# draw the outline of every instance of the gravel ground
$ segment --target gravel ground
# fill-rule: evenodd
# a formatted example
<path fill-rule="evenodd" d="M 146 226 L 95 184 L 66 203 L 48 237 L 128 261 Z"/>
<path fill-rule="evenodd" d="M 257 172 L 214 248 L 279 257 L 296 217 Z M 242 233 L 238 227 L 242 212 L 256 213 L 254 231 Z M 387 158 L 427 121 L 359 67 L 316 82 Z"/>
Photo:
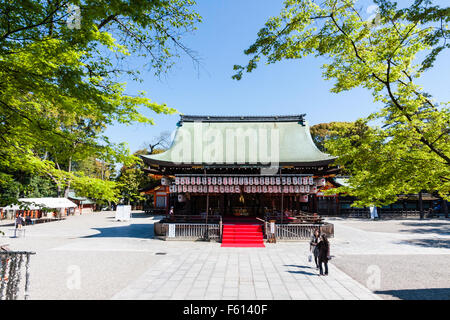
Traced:
<path fill-rule="evenodd" d="M 378 267 L 381 272 L 380 285 L 379 289 L 372 290 L 384 299 L 424 300 L 431 299 L 450 299 L 450 255 L 430 255 L 341 255 L 333 259 L 332 263 L 363 285 L 370 288 L 370 281 L 368 282 L 371 273 L 369 267 L 374 265 Z"/>
<path fill-rule="evenodd" d="M 335 256 L 332 263 L 356 280 L 379 295 L 384 299 L 450 299 L 450 221 L 445 219 L 430 219 L 422 220 L 416 219 L 386 220 L 376 221 L 352 219 L 330 219 L 335 225 L 335 237 L 332 241 L 332 250 Z M 380 285 L 377 289 L 371 287 L 373 276 L 375 270 L 380 270 Z"/>
<path fill-rule="evenodd" d="M 424 219 L 426 220 L 414 219 L 388 220 L 379 220 L 373 221 L 365 219 L 337 219 L 329 218 L 328 220 L 332 223 L 335 221 L 342 222 L 347 226 L 370 232 L 396 233 L 413 234 L 427 234 L 450 235 L 450 219 Z"/>

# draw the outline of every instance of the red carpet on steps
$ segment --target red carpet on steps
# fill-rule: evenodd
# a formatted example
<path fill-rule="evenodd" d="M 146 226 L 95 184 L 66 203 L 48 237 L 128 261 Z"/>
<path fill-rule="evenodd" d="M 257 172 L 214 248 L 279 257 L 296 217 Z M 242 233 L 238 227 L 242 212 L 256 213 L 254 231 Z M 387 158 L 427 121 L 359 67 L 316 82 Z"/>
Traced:
<path fill-rule="evenodd" d="M 224 222 L 223 228 L 222 243 L 221 247 L 264 247 L 263 236 L 263 229 L 261 224 L 254 223 L 244 221 L 240 222 L 229 222 L 231 223 Z"/>

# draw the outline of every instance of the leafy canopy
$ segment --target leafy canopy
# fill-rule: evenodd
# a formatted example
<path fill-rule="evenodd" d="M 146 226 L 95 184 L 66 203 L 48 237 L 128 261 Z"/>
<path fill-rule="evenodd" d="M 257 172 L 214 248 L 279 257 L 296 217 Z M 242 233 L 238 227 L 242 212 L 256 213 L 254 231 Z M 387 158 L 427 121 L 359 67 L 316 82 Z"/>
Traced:
<path fill-rule="evenodd" d="M 430 1 L 417 0 L 409 8 L 399 9 L 390 1 L 378 0 L 379 11 L 374 19 L 364 19 L 354 0 L 328 0 L 324 1 L 300 0 L 287 0 L 280 15 L 269 19 L 258 33 L 258 39 L 244 52 L 252 57 L 246 67 L 236 65 L 234 79 L 240 80 L 244 71 L 251 72 L 256 68 L 262 57 L 266 57 L 269 64 L 286 59 L 298 59 L 310 55 L 327 58 L 323 68 L 324 79 L 335 81 L 331 91 L 337 93 L 359 87 L 370 90 L 376 102 L 381 102 L 382 108 L 365 119 L 358 120 L 358 125 L 368 126 L 371 121 L 382 123 L 382 127 L 373 127 L 361 134 L 354 134 L 355 128 L 348 127 L 334 133 L 341 138 L 325 141 L 325 147 L 333 154 L 339 156 L 338 164 L 343 165 L 350 172 L 349 187 L 343 187 L 339 190 L 357 196 L 359 200 L 355 205 L 385 204 L 395 202 L 397 194 L 417 192 L 422 190 L 435 191 L 449 200 L 450 184 L 450 142 L 449 133 L 450 115 L 447 102 L 436 102 L 416 81 L 427 69 L 431 68 L 438 54 L 449 47 L 445 40 L 449 36 L 448 23 L 450 19 L 449 9 L 432 6 Z M 418 61 L 417 54 L 428 53 L 423 61 Z"/>
<path fill-rule="evenodd" d="M 134 96 L 126 93 L 125 78 L 139 80 L 141 70 L 150 69 L 158 76 L 163 73 L 174 63 L 181 51 L 196 59 L 194 55 L 181 41 L 183 34 L 194 31 L 200 16 L 192 10 L 194 0 L 163 0 L 159 1 L 135 0 L 131 1 L 109 0 L 52 0 L 48 1 L 28 0 L 9 0 L 0 2 L 0 92 L 0 172 L 19 170 L 35 174 L 49 175 L 59 188 L 67 189 L 71 186 L 83 191 L 96 189 L 97 196 L 110 200 L 117 200 L 114 183 L 106 183 L 72 170 L 72 163 L 93 156 L 102 161 L 132 163 L 138 159 L 131 155 L 125 145 L 117 145 L 110 143 L 103 133 L 107 126 L 115 123 L 130 124 L 136 122 L 154 124 L 153 119 L 145 114 L 145 110 L 157 113 L 168 114 L 177 112 L 166 105 L 151 101 L 143 91 Z M 5 176 L 0 182 L 11 183 Z M 143 61 L 145 65 L 135 65 L 137 61 Z M 133 62 L 128 59 L 140 57 Z"/>

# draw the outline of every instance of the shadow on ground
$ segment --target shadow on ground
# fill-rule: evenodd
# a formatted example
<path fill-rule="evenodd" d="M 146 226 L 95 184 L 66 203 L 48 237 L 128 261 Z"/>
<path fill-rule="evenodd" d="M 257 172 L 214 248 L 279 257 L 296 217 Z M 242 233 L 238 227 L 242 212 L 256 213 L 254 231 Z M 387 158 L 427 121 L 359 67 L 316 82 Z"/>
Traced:
<path fill-rule="evenodd" d="M 422 234 L 433 233 L 441 235 L 450 235 L 450 223 L 436 222 L 426 222 L 422 223 L 416 222 L 403 222 L 402 224 L 403 226 L 414 227 L 418 227 L 416 228 L 407 229 L 403 230 L 400 230 L 400 232 L 407 233 L 417 233 Z"/>
<path fill-rule="evenodd" d="M 410 289 L 394 290 L 376 291 L 373 293 L 379 294 L 388 295 L 404 300 L 446 300 L 450 299 L 450 288 L 430 288 L 428 289 Z"/>
<path fill-rule="evenodd" d="M 313 273 L 302 270 L 292 271 L 294 270 L 289 270 L 286 272 L 291 273 L 298 274 L 311 275 L 316 276 L 318 275 L 317 273 Z M 309 266 L 295 265 L 284 265 L 287 267 L 296 267 L 300 269 L 309 269 L 310 271 L 317 270 L 314 268 Z"/>
<path fill-rule="evenodd" d="M 396 243 L 400 244 L 404 244 L 418 246 L 428 248 L 441 248 L 450 249 L 450 240 L 446 239 L 415 239 L 411 240 L 406 240 L 398 242 Z"/>
<path fill-rule="evenodd" d="M 153 225 L 149 224 L 130 224 L 130 225 L 114 227 L 102 228 L 92 228 L 92 230 L 96 230 L 100 232 L 97 234 L 81 237 L 82 238 L 121 238 L 119 237 L 126 238 L 154 239 L 154 230 Z"/>
<path fill-rule="evenodd" d="M 139 212 L 137 213 L 132 213 L 131 217 L 132 219 L 137 218 L 149 218 L 153 220 L 161 219 L 165 217 L 161 215 L 151 214 L 147 214 L 143 212 Z M 111 217 L 107 217 L 107 219 L 113 220 L 117 219 L 113 216 L 109 216 Z"/>

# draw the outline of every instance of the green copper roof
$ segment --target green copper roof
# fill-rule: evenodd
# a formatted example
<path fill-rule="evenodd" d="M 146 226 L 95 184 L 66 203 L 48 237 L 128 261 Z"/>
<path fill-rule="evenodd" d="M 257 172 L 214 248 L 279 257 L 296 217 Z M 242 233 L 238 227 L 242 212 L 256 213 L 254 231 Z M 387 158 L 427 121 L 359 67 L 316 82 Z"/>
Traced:
<path fill-rule="evenodd" d="M 348 177 L 336 177 L 335 176 L 334 181 L 337 183 L 342 186 L 347 187 L 349 186 L 348 179 Z"/>
<path fill-rule="evenodd" d="M 165 166 L 216 165 L 286 165 L 319 166 L 331 163 L 335 158 L 320 151 L 313 142 L 307 122 L 303 119 L 303 115 L 297 116 L 243 117 L 181 116 L 172 146 L 166 151 L 159 154 L 141 156 L 147 164 L 155 164 Z"/>
<path fill-rule="evenodd" d="M 69 189 L 68 198 L 71 199 L 75 200 L 80 201 L 81 204 L 95 204 L 95 201 L 92 201 L 91 199 L 84 197 L 80 197 L 76 195 L 75 191 Z"/>

